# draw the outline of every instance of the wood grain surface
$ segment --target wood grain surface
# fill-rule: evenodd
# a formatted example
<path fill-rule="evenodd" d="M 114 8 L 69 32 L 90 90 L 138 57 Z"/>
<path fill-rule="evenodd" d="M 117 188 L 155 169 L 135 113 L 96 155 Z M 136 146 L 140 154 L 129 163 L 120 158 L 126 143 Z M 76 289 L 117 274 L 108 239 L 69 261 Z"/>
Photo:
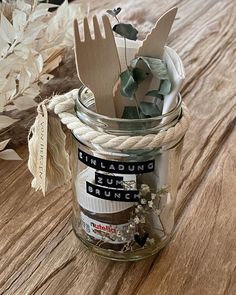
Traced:
<path fill-rule="evenodd" d="M 0 162 L 1 193 L 0 198 L 0 294 L 9 295 L 43 294 L 52 295 L 82 295 L 86 294 L 121 295 L 153 295 L 236 295 L 236 134 L 235 130 L 236 94 L 236 6 L 234 0 L 173 0 L 159 1 L 151 0 L 141 1 L 121 0 L 118 4 L 124 8 L 124 17 L 142 28 L 141 39 L 159 16 L 175 4 L 180 8 L 168 44 L 176 50 L 183 59 L 186 69 L 187 78 L 182 92 L 183 98 L 192 113 L 192 123 L 186 137 L 182 161 L 176 212 L 176 226 L 172 240 L 158 255 L 142 261 L 125 263 L 108 261 L 89 252 L 75 237 L 71 228 L 71 190 L 69 186 L 54 190 L 45 197 L 30 188 L 31 176 L 27 169 L 27 150 L 25 146 L 19 147 L 19 152 L 25 160 L 21 162 Z M 113 6 L 119 1 L 93 0 L 91 4 L 91 11 L 100 11 L 105 8 Z"/>

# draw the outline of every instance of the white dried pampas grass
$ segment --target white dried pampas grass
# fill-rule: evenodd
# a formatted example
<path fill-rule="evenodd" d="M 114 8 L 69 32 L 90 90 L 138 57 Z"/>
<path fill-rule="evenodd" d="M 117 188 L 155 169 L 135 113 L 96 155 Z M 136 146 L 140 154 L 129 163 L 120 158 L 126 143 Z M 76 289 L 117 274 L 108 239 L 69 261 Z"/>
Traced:
<path fill-rule="evenodd" d="M 60 65 L 66 48 L 73 46 L 73 27 L 72 25 L 74 18 L 83 18 L 83 12 L 80 4 L 68 4 L 67 0 L 53 13 L 49 12 L 50 8 L 55 7 L 55 5 L 41 2 L 36 0 L 31 1 L 17 0 L 15 1 L 3 1 L 0 7 L 0 105 L 0 130 L 6 128 L 17 121 L 7 116 L 5 112 L 16 109 L 25 110 L 37 105 L 35 99 L 40 93 L 40 85 L 46 83 L 53 78 L 52 71 Z"/>

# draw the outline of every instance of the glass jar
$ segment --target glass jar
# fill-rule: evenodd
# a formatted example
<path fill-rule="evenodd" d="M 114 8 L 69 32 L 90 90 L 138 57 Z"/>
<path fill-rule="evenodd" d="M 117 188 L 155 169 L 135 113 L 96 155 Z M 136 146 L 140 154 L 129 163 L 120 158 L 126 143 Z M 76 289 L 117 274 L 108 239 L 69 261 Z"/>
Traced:
<path fill-rule="evenodd" d="M 154 254 L 164 247 L 170 239 L 174 224 L 174 214 L 180 163 L 180 157 L 184 138 L 179 138 L 168 144 L 151 149 L 146 148 L 121 150 L 114 148 L 104 148 L 97 144 L 93 144 L 89 141 L 74 136 L 74 150 L 72 154 L 73 168 L 73 228 L 76 235 L 86 246 L 96 253 L 114 260 L 138 260 Z M 96 130 L 118 136 L 144 136 L 150 134 L 156 134 L 167 130 L 180 120 L 182 113 L 181 109 L 182 101 L 180 94 L 176 99 L 175 109 L 165 115 L 153 118 L 137 119 L 127 119 L 111 118 L 95 113 L 94 98 L 85 88 L 81 88 L 76 103 L 76 113 L 80 121 Z"/>

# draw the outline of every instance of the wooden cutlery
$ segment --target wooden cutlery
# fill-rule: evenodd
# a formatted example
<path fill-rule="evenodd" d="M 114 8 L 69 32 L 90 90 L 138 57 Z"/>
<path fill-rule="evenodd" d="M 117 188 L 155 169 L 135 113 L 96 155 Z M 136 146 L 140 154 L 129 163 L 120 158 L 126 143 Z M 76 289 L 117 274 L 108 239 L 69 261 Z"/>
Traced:
<path fill-rule="evenodd" d="M 177 7 L 173 7 L 165 13 L 159 18 L 151 32 L 147 35 L 142 45 L 139 49 L 137 53 L 138 56 L 145 56 L 157 58 L 161 59 L 163 58 L 164 48 L 165 45 L 170 31 L 174 21 L 177 11 Z"/>
<path fill-rule="evenodd" d="M 147 35 L 145 39 L 134 55 L 133 58 L 136 56 L 144 56 L 157 58 L 162 59 L 163 57 L 164 49 L 167 39 L 175 18 L 178 9 L 175 7 L 168 11 L 159 18 L 151 32 Z M 116 86 L 116 90 L 114 95 L 114 99 L 117 117 L 121 117 L 123 113 L 124 106 L 135 106 L 134 102 L 130 100 L 129 101 L 125 98 L 120 95 L 120 86 L 118 83 Z M 152 76 L 143 81 L 139 87 L 136 93 L 136 97 L 139 102 L 145 100 L 145 95 L 148 91 L 152 83 Z M 157 89 L 159 86 L 158 80 L 155 79 L 153 89 Z M 145 65 L 141 65 L 139 66 L 145 68 Z"/>
<path fill-rule="evenodd" d="M 175 7 L 169 10 L 159 18 L 151 32 L 147 35 L 142 45 L 139 49 L 136 56 L 144 56 L 156 58 L 163 59 L 164 48 L 170 31 L 172 26 L 178 9 Z M 143 100 L 150 87 L 152 80 L 152 76 L 143 81 L 136 94 L 136 96 L 138 101 Z M 157 79 L 155 82 L 155 89 L 159 87 Z"/>
<path fill-rule="evenodd" d="M 97 17 L 93 16 L 94 38 L 92 38 L 87 18 L 84 18 L 83 26 L 84 32 L 84 40 L 82 41 L 79 31 L 77 20 L 74 21 L 74 36 L 75 52 L 77 71 L 79 78 L 83 84 L 89 88 L 94 94 L 97 113 L 111 117 L 121 117 L 124 107 L 124 99 L 127 105 L 132 105 L 132 102 L 128 103 L 126 98 L 123 98 L 120 94 L 120 86 L 117 82 L 121 71 L 120 63 L 114 36 L 109 19 L 105 14 L 102 18 L 105 35 L 103 38 L 99 25 Z M 138 50 L 136 56 L 145 56 L 163 59 L 164 47 L 170 31 L 178 9 L 174 7 L 161 16 Z M 158 80 L 150 78 L 143 81 L 137 91 L 136 96 L 138 101 L 145 100 L 145 95 L 154 81 L 153 89 L 159 88 Z M 140 65 L 145 68 L 147 65 Z"/>

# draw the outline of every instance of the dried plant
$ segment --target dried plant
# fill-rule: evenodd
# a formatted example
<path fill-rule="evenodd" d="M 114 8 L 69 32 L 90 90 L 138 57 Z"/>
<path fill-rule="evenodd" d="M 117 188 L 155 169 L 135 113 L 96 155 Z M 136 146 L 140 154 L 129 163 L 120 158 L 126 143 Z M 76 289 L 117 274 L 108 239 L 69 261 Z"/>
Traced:
<path fill-rule="evenodd" d="M 117 20 L 117 24 L 113 26 L 113 31 L 124 38 L 125 56 L 126 65 L 127 69 L 120 74 L 121 91 L 121 95 L 135 101 L 135 106 L 125 106 L 122 118 L 131 119 L 138 119 L 160 116 L 162 113 L 164 97 L 166 95 L 171 91 L 171 83 L 169 78 L 167 66 L 164 61 L 157 58 L 141 56 L 136 56 L 128 66 L 126 51 L 126 39 L 137 41 L 138 30 L 130 24 L 121 23 L 118 18 L 118 14 L 123 10 L 119 7 L 112 10 L 107 10 L 107 13 Z M 154 89 L 146 93 L 145 96 L 149 96 L 154 98 L 154 102 L 138 101 L 136 97 L 136 93 L 140 85 L 150 76 L 160 80 L 160 84 L 159 89 Z"/>
<path fill-rule="evenodd" d="M 17 0 L 15 1 L 4 1 L 0 6 L 0 104 L 0 129 L 4 129 L 14 123 L 16 120 L 9 117 L 4 112 L 16 109 L 23 110 L 30 108 L 37 105 L 35 99 L 40 93 L 40 86 L 53 78 L 52 72 L 61 63 L 66 48 L 73 46 L 73 38 L 72 23 L 75 17 L 82 18 L 82 10 L 80 4 L 68 4 L 67 0 L 53 13 L 48 10 L 57 6 L 35 0 L 31 1 Z"/>
<path fill-rule="evenodd" d="M 10 140 L 11 139 L 7 139 L 7 140 L 0 142 L 0 159 L 7 160 L 21 160 L 21 159 L 17 153 L 12 149 L 5 149 L 5 148 L 9 142 Z"/>

